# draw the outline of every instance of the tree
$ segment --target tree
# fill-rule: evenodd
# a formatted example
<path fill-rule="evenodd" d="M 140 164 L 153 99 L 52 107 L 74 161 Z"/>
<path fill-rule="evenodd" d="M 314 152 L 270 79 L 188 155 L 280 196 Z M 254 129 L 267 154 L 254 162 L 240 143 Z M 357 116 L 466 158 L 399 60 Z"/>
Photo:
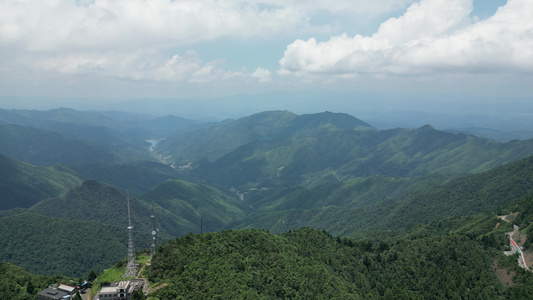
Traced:
<path fill-rule="evenodd" d="M 140 289 L 136 291 L 133 294 L 133 300 L 144 300 L 146 299 L 142 290 L 143 289 Z"/>
<path fill-rule="evenodd" d="M 75 296 L 74 296 L 73 300 L 82 300 L 82 298 L 78 291 L 77 291 Z"/>
<path fill-rule="evenodd" d="M 28 294 L 33 295 L 35 290 L 35 288 L 32 282 L 30 281 L 28 281 L 26 288 Z"/>
<path fill-rule="evenodd" d="M 93 269 L 88 276 L 87 279 L 87 280 L 91 282 L 95 280 L 97 277 L 97 275 L 95 271 Z"/>

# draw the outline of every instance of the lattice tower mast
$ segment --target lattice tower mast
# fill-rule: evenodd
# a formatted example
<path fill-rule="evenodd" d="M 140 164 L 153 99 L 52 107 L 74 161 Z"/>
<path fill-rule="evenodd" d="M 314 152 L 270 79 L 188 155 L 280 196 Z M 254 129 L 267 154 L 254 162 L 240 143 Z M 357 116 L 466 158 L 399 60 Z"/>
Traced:
<path fill-rule="evenodd" d="M 157 248 L 156 241 L 156 233 L 157 235 L 155 224 L 155 216 L 154 209 L 154 205 L 152 202 L 151 206 L 152 212 L 151 218 L 152 224 L 152 241 L 150 254 L 150 258 L 152 258 L 156 251 L 156 246 Z"/>
<path fill-rule="evenodd" d="M 130 204 L 129 197 L 129 191 L 128 193 L 127 201 L 128 207 L 128 224 L 129 226 L 127 227 L 128 231 L 129 238 L 128 247 L 128 262 L 124 276 L 125 277 L 135 277 L 137 273 L 138 265 L 136 261 L 135 251 L 134 247 L 133 238 L 133 227 L 131 224 Z"/>

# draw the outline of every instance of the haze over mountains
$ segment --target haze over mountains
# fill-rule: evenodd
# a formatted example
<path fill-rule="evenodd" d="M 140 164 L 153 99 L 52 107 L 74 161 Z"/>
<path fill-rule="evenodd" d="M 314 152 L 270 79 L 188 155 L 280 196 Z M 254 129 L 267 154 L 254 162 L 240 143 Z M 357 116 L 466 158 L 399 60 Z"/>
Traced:
<path fill-rule="evenodd" d="M 149 247 L 151 226 L 150 219 L 152 202 L 157 217 L 158 243 L 193 233 L 222 231 L 228 229 L 263 229 L 280 234 L 303 227 L 313 227 L 339 236 L 394 242 L 417 233 L 432 232 L 440 234 L 454 230 L 449 218 L 470 222 L 470 218 L 479 218 L 488 223 L 497 210 L 506 210 L 533 193 L 533 139 L 502 142 L 463 133 L 440 131 L 429 125 L 413 128 L 378 129 L 371 124 L 348 114 L 327 112 L 300 115 L 289 111 L 265 111 L 234 120 L 206 123 L 174 116 L 155 118 L 130 113 L 83 111 L 61 108 L 48 111 L 0 110 L 0 163 L 2 167 L 0 190 L 0 260 L 14 263 L 36 273 L 81 276 L 94 269 L 101 271 L 125 256 L 127 243 L 125 228 L 127 224 L 126 199 L 130 197 L 136 246 L 140 249 Z M 472 243 L 459 237 L 454 243 Z M 435 221 L 446 225 L 434 230 Z M 150 276 L 163 280 L 162 274 Z M 105 247 L 98 246 L 105 240 Z"/>
<path fill-rule="evenodd" d="M 511 98 L 507 97 L 497 98 L 457 94 L 451 92 L 434 94 L 427 96 L 414 94 L 404 95 L 400 93 L 386 94 L 364 91 L 345 91 L 318 89 L 301 91 L 281 91 L 206 98 L 193 97 L 189 98 L 153 98 L 129 100 L 117 99 L 30 98 L 4 97 L 0 98 L 4 108 L 17 109 L 32 109 L 47 110 L 59 107 L 72 107 L 78 110 L 109 111 L 123 111 L 150 118 L 173 115 L 206 122 L 218 122 L 228 119 L 238 119 L 261 111 L 286 110 L 299 114 L 310 114 L 322 111 L 346 112 L 367 122 L 380 129 L 405 128 L 418 128 L 428 123 L 440 130 L 449 130 L 463 132 L 502 141 L 533 138 L 533 108 L 528 98 Z M 467 96 L 471 101 L 465 103 L 460 100 Z"/>

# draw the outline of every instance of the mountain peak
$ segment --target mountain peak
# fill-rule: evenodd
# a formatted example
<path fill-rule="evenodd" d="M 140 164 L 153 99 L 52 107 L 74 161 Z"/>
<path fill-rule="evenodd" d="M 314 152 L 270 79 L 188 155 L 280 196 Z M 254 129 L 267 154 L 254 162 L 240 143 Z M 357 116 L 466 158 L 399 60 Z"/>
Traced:
<path fill-rule="evenodd" d="M 418 128 L 418 130 L 424 130 L 428 131 L 431 130 L 436 130 L 435 127 L 429 124 L 426 124 Z"/>
<path fill-rule="evenodd" d="M 313 128 L 325 125 L 326 124 L 330 124 L 340 129 L 353 129 L 358 127 L 362 127 L 375 128 L 369 124 L 365 122 L 360 120 L 353 116 L 345 113 L 336 113 L 325 111 L 325 112 L 313 114 L 307 114 L 301 115 L 294 120 L 293 123 L 294 126 L 300 129 L 305 128 Z"/>

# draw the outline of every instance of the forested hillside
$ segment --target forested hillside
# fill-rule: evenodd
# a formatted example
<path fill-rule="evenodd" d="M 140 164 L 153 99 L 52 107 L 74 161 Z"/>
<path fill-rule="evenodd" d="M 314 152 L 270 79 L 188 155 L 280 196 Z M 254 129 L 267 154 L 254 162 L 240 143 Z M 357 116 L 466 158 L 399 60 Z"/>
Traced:
<path fill-rule="evenodd" d="M 491 266 L 496 257 L 506 260 L 495 248 L 485 247 L 475 239 L 462 235 L 444 235 L 401 241 L 393 244 L 381 243 L 374 246 L 368 243 L 358 243 L 348 239 L 335 238 L 326 233 L 310 229 L 300 229 L 280 235 L 273 235 L 263 231 L 254 230 L 229 231 L 199 235 L 189 235 L 169 242 L 161 246 L 151 265 L 146 271 L 149 279 L 156 284 L 169 284 L 151 295 L 151 299 L 204 298 L 262 298 L 368 299 L 456 299 L 469 295 L 477 299 L 520 299 L 533 295 L 531 274 L 521 273 L 522 286 L 507 288 L 499 282 Z"/>
<path fill-rule="evenodd" d="M 92 269 L 100 271 L 127 255 L 127 236 L 125 228 L 102 224 L 98 222 L 76 221 L 52 218 L 32 213 L 20 213 L 0 218 L 0 261 L 6 261 L 22 267 L 34 273 L 52 275 L 60 274 L 77 277 L 88 274 Z M 149 246 L 149 233 L 147 232 L 144 237 L 139 234 L 135 236 L 137 245 L 144 248 Z"/>
<path fill-rule="evenodd" d="M 5 142 L 0 145 L 0 153 L 37 165 L 67 164 L 81 166 L 100 164 L 110 165 L 129 163 L 149 160 L 156 161 L 147 150 L 149 146 L 146 139 L 157 139 L 171 133 L 195 126 L 197 122 L 173 116 L 155 119 L 144 116 L 114 113 L 82 112 L 64 108 L 47 111 L 12 110 L 0 110 L 0 137 Z"/>
<path fill-rule="evenodd" d="M 448 217 L 473 215 L 479 212 L 492 212 L 512 203 L 519 198 L 533 192 L 533 156 L 485 172 L 452 179 L 435 175 L 408 179 L 391 178 L 378 176 L 365 179 L 341 182 L 315 188 L 289 188 L 279 191 L 258 191 L 250 195 L 250 202 L 255 208 L 254 212 L 241 222 L 232 224 L 236 228 L 265 228 L 277 233 L 305 226 L 323 229 L 337 235 L 349 235 L 366 231 L 406 229 L 419 224 L 443 219 Z"/>
<path fill-rule="evenodd" d="M 434 173 L 445 174 L 479 173 L 508 162 L 533 155 L 533 140 L 503 143 L 467 135 L 439 131 L 428 125 L 415 129 L 376 130 L 368 124 L 351 116 L 343 114 L 324 113 L 300 116 L 287 112 L 276 111 L 260 113 L 234 121 L 229 121 L 170 137 L 158 144 L 157 151 L 176 165 L 180 166 L 195 178 L 211 183 L 244 190 L 252 190 L 258 188 L 275 188 L 279 186 L 319 184 L 370 176 L 381 175 L 392 177 L 416 177 Z"/>
<path fill-rule="evenodd" d="M 70 190 L 60 197 L 46 199 L 33 206 L 29 210 L 35 213 L 44 215 L 51 218 L 64 219 L 76 221 L 92 221 L 122 227 L 128 227 L 127 202 L 127 196 L 122 194 L 117 190 L 92 180 L 88 180 Z M 150 216 L 150 204 L 131 198 L 130 201 L 132 222 L 136 230 L 151 231 Z M 159 221 L 166 225 L 167 220 L 163 219 Z M 173 222 L 168 227 L 173 227 L 177 224 Z"/>
<path fill-rule="evenodd" d="M 133 114 L 114 111 L 110 112 L 87 112 L 66 108 L 59 108 L 46 111 L 26 110 L 8 110 L 0 109 L 0 120 L 8 123 L 50 130 L 60 132 L 86 140 L 104 142 L 108 142 L 120 137 L 148 139 L 172 133 L 192 127 L 199 123 L 196 121 L 170 115 L 168 116 L 155 118 L 147 115 Z"/>
<path fill-rule="evenodd" d="M 9 157 L 0 154 L 0 210 L 15 208 L 27 208 L 44 199 L 51 197 L 56 197 L 60 195 L 81 182 L 80 179 L 70 173 L 66 172 L 54 167 L 39 167 L 30 165 Z"/>
<path fill-rule="evenodd" d="M 167 165 L 151 161 L 142 161 L 125 164 L 116 164 L 108 165 L 104 164 L 92 165 L 77 165 L 71 166 L 61 165 L 60 168 L 72 173 L 81 178 L 92 180 L 96 180 L 111 186 L 119 190 L 124 193 L 128 192 L 137 197 L 147 192 L 160 183 L 170 179 L 176 179 L 182 177 L 179 172 Z"/>
<path fill-rule="evenodd" d="M 10 124 L 0 124 L 0 137 L 3 141 L 0 145 L 0 153 L 35 165 L 52 165 L 61 163 L 72 164 L 82 164 L 105 163 L 110 164 L 121 159 L 111 151 L 91 144 L 85 141 L 69 137 L 57 132 Z"/>
<path fill-rule="evenodd" d="M 18 266 L 8 263 L 0 262 L 0 299 L 36 299 L 36 296 L 39 291 L 46 288 L 51 284 L 56 284 L 59 282 L 69 282 L 70 278 L 60 275 L 51 277 L 47 276 L 33 274 Z"/>
<path fill-rule="evenodd" d="M 202 217 L 203 223 L 203 227 L 205 231 L 218 231 L 225 228 L 231 222 L 241 219 L 245 214 L 246 205 L 235 194 L 205 185 L 197 184 L 180 180 L 168 180 L 155 187 L 142 197 L 147 201 L 156 203 L 168 211 L 186 220 L 189 224 L 193 224 L 191 232 L 199 232 L 201 226 L 200 222 Z"/>
<path fill-rule="evenodd" d="M 93 180 L 87 180 L 58 197 L 45 199 L 26 210 L 6 210 L 0 213 L 0 248 L 0 261 L 7 261 L 41 274 L 61 274 L 77 276 L 92 269 L 100 270 L 126 255 L 128 217 L 127 196 L 115 189 Z M 153 202 L 156 218 L 157 242 L 161 243 L 173 237 L 186 235 L 191 232 L 199 233 L 202 226 L 204 231 L 219 231 L 225 228 L 229 222 L 242 218 L 244 214 L 237 196 L 206 186 L 180 181 L 166 181 L 156 187 L 141 199 L 130 197 L 131 217 L 136 249 L 146 249 L 151 243 L 151 206 Z"/>
<path fill-rule="evenodd" d="M 401 129 L 385 131 L 363 130 L 357 129 L 353 130 L 328 127 L 312 129 L 281 139 L 264 139 L 248 143 L 232 151 L 214 162 L 199 162 L 197 168 L 190 171 L 192 175 L 217 184 L 244 188 L 263 187 L 271 188 L 280 185 L 295 185 L 314 180 L 332 177 L 341 180 L 357 177 L 380 175 L 392 177 L 414 177 L 433 173 L 448 174 L 475 173 L 488 170 L 503 163 L 513 161 L 533 154 L 533 140 L 529 141 L 502 143 L 466 135 L 441 132 L 427 126 L 413 130 Z"/>

